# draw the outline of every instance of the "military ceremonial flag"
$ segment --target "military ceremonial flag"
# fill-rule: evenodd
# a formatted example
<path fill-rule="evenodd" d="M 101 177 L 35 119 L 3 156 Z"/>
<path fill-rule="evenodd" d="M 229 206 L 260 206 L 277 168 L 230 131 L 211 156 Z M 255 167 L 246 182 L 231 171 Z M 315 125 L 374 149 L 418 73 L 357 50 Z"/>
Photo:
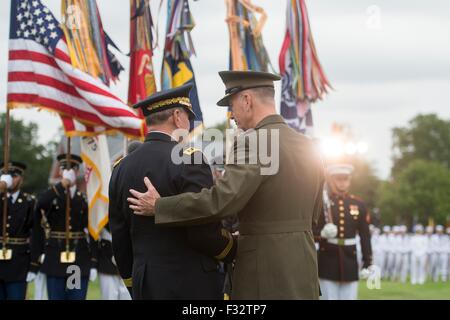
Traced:
<path fill-rule="evenodd" d="M 130 70 L 128 98 L 129 105 L 133 105 L 151 95 L 157 91 L 152 60 L 153 54 L 153 22 L 150 7 L 149 0 L 130 0 L 130 12 L 131 16 L 130 23 Z"/>
<path fill-rule="evenodd" d="M 115 46 L 104 30 L 96 0 L 62 0 L 62 7 L 63 21 L 70 22 L 62 25 L 65 34 L 73 66 L 85 72 L 109 85 L 111 81 L 117 80 L 119 74 L 123 69 L 115 56 L 109 49 L 109 45 Z M 62 117 L 66 132 L 84 137 L 80 140 L 81 148 L 81 156 L 84 163 L 89 212 L 89 231 L 92 237 L 97 240 L 101 231 L 108 221 L 108 208 L 109 204 L 108 193 L 108 187 L 111 174 L 111 161 L 106 136 L 102 133 L 102 128 L 97 126 L 85 126 L 72 118 Z"/>
<path fill-rule="evenodd" d="M 286 20 L 286 31 L 279 59 L 280 73 L 282 77 L 282 88 L 280 113 L 291 127 L 301 132 L 312 135 L 313 124 L 312 119 L 311 104 L 325 95 L 330 85 L 320 64 L 316 51 L 314 42 L 311 31 L 307 10 L 304 0 L 287 0 Z"/>
<path fill-rule="evenodd" d="M 247 70 L 267 72 L 270 64 L 270 59 L 264 45 L 261 33 L 267 19 L 267 15 L 263 8 L 253 5 L 250 0 L 226 0 L 227 12 L 227 22 L 229 30 L 230 46 L 230 64 L 229 69 L 235 71 L 247 71 Z M 258 21 L 255 15 L 257 12 L 261 17 Z"/>
<path fill-rule="evenodd" d="M 111 167 L 110 156 L 108 148 L 106 136 L 104 134 L 92 137 L 83 137 L 81 140 L 81 154 L 85 167 L 85 178 L 87 189 L 89 212 L 89 231 L 92 237 L 97 240 L 101 231 L 108 221 L 108 207 L 109 203 L 108 192 L 109 181 L 111 174 Z"/>
<path fill-rule="evenodd" d="M 250 0 L 226 0 L 227 16 L 226 21 L 228 25 L 230 46 L 229 69 L 235 71 L 247 71 L 247 70 L 267 72 L 271 64 L 269 56 L 263 42 L 262 34 L 262 30 L 267 19 L 267 15 L 263 8 L 253 5 Z M 231 108 L 228 111 L 228 126 L 230 126 Z M 262 15 L 258 21 L 256 17 L 256 13 Z"/>
<path fill-rule="evenodd" d="M 143 133 L 143 121 L 123 102 L 99 79 L 72 65 L 71 58 L 64 33 L 61 28 L 59 23 L 47 7 L 42 4 L 40 0 L 11 0 L 11 18 L 9 48 L 8 79 L 8 107 L 36 107 L 50 110 L 77 120 L 87 126 L 96 126 L 103 127 L 103 131 L 119 131 L 127 135 L 135 137 L 141 137 Z"/>
<path fill-rule="evenodd" d="M 194 72 L 189 58 L 195 53 L 192 39 L 190 34 L 191 30 L 196 26 L 191 13 L 188 0 L 168 0 L 168 14 L 166 30 L 166 37 L 164 51 L 164 58 L 161 76 L 161 82 L 162 90 L 168 89 L 180 86 L 191 82 L 194 86 L 190 94 L 190 98 L 193 109 L 197 117 L 196 122 L 191 121 L 191 128 L 193 136 L 199 128 L 201 131 L 203 119 L 202 112 L 200 106 Z"/>

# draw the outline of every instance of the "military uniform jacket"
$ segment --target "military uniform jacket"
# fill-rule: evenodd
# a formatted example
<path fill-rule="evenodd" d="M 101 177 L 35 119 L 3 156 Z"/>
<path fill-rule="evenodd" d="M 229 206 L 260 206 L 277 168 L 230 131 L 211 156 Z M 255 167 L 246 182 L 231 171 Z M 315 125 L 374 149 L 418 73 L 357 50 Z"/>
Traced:
<path fill-rule="evenodd" d="M 36 265 L 38 260 L 38 252 L 32 250 L 30 238 L 32 234 L 34 218 L 35 199 L 34 196 L 29 195 L 20 191 L 16 200 L 13 204 L 10 199 L 8 201 L 7 222 L 6 229 L 9 240 L 7 244 L 7 248 L 12 250 L 12 260 L 0 260 L 0 280 L 8 282 L 25 281 L 28 270 L 33 269 L 33 264 Z M 1 203 L 0 204 L 0 216 L 3 216 L 3 207 L 5 194 L 0 194 Z M 0 248 L 3 248 L 3 235 L 0 233 Z M 0 218 L 0 230 L 3 230 L 3 218 Z"/>
<path fill-rule="evenodd" d="M 355 196 L 348 194 L 341 196 L 332 193 L 330 196 L 332 219 L 338 230 L 337 238 L 339 242 L 345 239 L 355 239 L 356 235 L 359 234 L 361 243 L 361 247 L 364 269 L 372 264 L 372 253 L 367 209 L 363 201 Z M 356 245 L 350 245 L 334 244 L 330 243 L 325 239 L 320 239 L 320 232 L 325 224 L 325 218 L 323 214 L 320 217 L 317 230 L 316 235 L 319 240 L 319 250 L 318 254 L 319 270 L 319 277 L 325 279 L 342 282 L 351 281 L 358 281 L 359 275 Z"/>
<path fill-rule="evenodd" d="M 199 164 L 188 164 L 196 154 L 200 154 L 200 160 L 204 156 L 199 152 L 194 152 L 192 148 L 182 152 L 183 163 L 175 164 L 171 159 L 172 151 L 177 144 L 168 135 L 158 132 L 151 132 L 141 147 L 124 158 L 113 170 L 109 188 L 110 207 L 109 212 L 109 222 L 112 234 L 114 256 L 121 276 L 125 279 L 132 277 L 133 299 L 223 299 L 221 278 L 218 268 L 218 260 L 229 260 L 233 258 L 236 243 L 228 231 L 222 230 L 220 222 L 188 228 L 184 227 L 174 228 L 154 225 L 154 217 L 135 216 L 129 208 L 127 200 L 130 188 L 143 192 L 146 190 L 143 178 L 148 176 L 161 195 L 168 196 L 185 192 L 198 192 L 204 187 L 210 187 L 213 183 L 211 171 L 208 164 L 203 161 Z"/>
<path fill-rule="evenodd" d="M 270 115 L 260 122 L 255 129 L 247 132 L 243 137 L 256 133 L 258 143 L 262 143 L 260 134 L 268 128 L 268 150 L 279 147 L 279 164 L 277 172 L 267 175 L 262 173 L 261 169 L 264 165 L 261 159 L 251 159 L 255 155 L 248 145 L 240 140 L 235 144 L 233 154 L 235 160 L 225 166 L 225 175 L 210 189 L 204 189 L 199 193 L 188 193 L 171 197 L 163 197 L 156 201 L 155 215 L 157 223 L 163 225 L 186 225 L 219 220 L 229 215 L 238 215 L 240 233 L 233 280 L 232 299 L 318 299 L 319 293 L 317 258 L 312 230 L 313 221 L 316 221 L 322 204 L 323 168 L 321 160 L 313 141 L 289 128 L 279 115 Z M 272 135 L 278 133 L 280 137 L 270 144 Z"/>
<path fill-rule="evenodd" d="M 88 206 L 86 198 L 84 194 L 77 190 L 74 195 L 70 200 L 70 232 L 79 234 L 84 233 L 83 238 L 74 238 L 69 240 L 69 250 L 76 252 L 76 260 L 72 263 L 62 263 L 60 260 L 60 253 L 66 251 L 66 241 L 63 235 L 66 229 L 66 189 L 59 183 L 41 194 L 38 199 L 37 208 L 37 213 L 41 219 L 41 233 L 48 233 L 40 238 L 44 239 L 43 252 L 45 255 L 40 271 L 50 276 L 57 277 L 65 277 L 69 275 L 66 273 L 68 265 L 76 265 L 80 267 L 82 277 L 89 277 L 90 267 L 95 267 L 97 258 L 92 254 L 89 246 L 94 244 L 92 238 L 88 241 L 89 237 L 85 232 L 88 227 Z M 60 236 L 53 236 L 56 232 Z M 49 230 L 45 230 L 48 226 Z"/>

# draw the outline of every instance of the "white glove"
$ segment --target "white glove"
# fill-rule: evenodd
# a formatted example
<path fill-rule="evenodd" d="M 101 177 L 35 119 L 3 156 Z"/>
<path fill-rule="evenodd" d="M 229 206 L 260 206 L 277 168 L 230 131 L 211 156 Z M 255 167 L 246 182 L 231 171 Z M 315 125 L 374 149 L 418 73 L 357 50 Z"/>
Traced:
<path fill-rule="evenodd" d="M 43 264 L 43 263 L 45 259 L 45 254 L 41 254 L 41 256 L 39 258 L 39 263 L 42 264 Z"/>
<path fill-rule="evenodd" d="M 97 269 L 93 268 L 91 268 L 90 271 L 89 280 L 92 282 L 96 280 L 97 276 Z"/>
<path fill-rule="evenodd" d="M 12 181 L 12 176 L 8 174 L 3 174 L 2 176 L 1 174 L 0 181 L 5 182 L 5 183 L 7 187 L 7 189 L 11 188 L 13 180 Z"/>
<path fill-rule="evenodd" d="M 368 268 L 363 268 L 360 272 L 360 278 L 364 280 L 367 279 L 368 279 L 372 272 L 371 271 L 370 267 Z"/>
<path fill-rule="evenodd" d="M 331 239 L 336 237 L 338 232 L 338 230 L 337 226 L 332 223 L 327 223 L 323 228 L 321 231 L 321 237 L 327 239 Z"/>
<path fill-rule="evenodd" d="M 65 169 L 63 171 L 63 179 L 67 179 L 69 181 L 71 185 L 75 184 L 76 178 L 75 171 L 72 169 L 69 170 Z"/>
<path fill-rule="evenodd" d="M 37 275 L 35 274 L 37 273 L 32 272 L 28 272 L 27 274 L 26 281 L 27 283 L 31 282 L 35 280 Z"/>

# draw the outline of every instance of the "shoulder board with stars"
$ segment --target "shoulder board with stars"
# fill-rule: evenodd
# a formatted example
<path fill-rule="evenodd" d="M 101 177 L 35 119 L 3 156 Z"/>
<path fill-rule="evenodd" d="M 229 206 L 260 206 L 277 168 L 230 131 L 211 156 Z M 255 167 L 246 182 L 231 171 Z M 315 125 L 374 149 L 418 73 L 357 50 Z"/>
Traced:
<path fill-rule="evenodd" d="M 195 153 L 196 152 L 201 152 L 201 150 L 197 148 L 191 147 L 189 149 L 188 147 L 185 151 L 184 149 L 183 155 L 184 154 L 189 156 Z"/>

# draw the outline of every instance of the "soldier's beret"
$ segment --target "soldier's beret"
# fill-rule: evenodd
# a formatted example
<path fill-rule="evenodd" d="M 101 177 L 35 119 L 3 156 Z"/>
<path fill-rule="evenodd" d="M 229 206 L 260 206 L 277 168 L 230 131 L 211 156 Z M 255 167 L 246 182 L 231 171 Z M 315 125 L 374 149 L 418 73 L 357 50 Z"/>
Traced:
<path fill-rule="evenodd" d="M 193 85 L 188 83 L 182 86 L 166 90 L 163 90 L 152 95 L 146 99 L 132 106 L 137 110 L 139 107 L 142 111 L 144 116 L 146 117 L 152 114 L 173 108 L 180 107 L 184 108 L 188 113 L 191 120 L 196 118 L 190 99 L 190 92 L 193 86 Z"/>
<path fill-rule="evenodd" d="M 256 88 L 267 87 L 274 87 L 273 81 L 278 81 L 282 78 L 275 74 L 265 72 L 251 71 L 220 71 L 219 75 L 224 83 L 226 88 L 225 95 L 222 99 L 217 102 L 218 106 L 230 106 L 230 98 L 237 93 L 244 90 Z"/>

